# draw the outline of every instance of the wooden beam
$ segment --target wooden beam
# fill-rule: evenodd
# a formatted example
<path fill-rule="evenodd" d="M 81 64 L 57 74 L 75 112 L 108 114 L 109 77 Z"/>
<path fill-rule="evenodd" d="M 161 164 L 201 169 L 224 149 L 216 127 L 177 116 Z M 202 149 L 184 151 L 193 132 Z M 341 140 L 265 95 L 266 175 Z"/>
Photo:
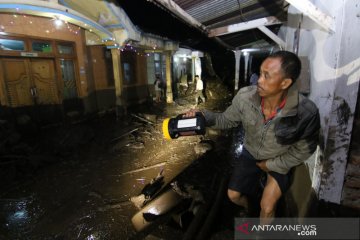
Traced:
<path fill-rule="evenodd" d="M 233 33 L 247 30 L 259 27 L 260 26 L 267 26 L 276 24 L 280 24 L 283 23 L 276 18 L 277 17 L 269 16 L 271 17 L 266 17 L 246 22 L 243 22 L 226 26 L 217 28 L 211 29 L 208 35 L 210 37 L 214 37 Z"/>
<path fill-rule="evenodd" d="M 194 18 L 189 14 L 173 1 L 171 0 L 149 0 L 147 1 L 155 2 L 159 4 L 169 10 L 176 16 L 183 20 L 192 26 L 193 26 L 201 30 L 206 32 L 207 30 L 205 26 Z"/>
<path fill-rule="evenodd" d="M 284 41 L 280 38 L 274 33 L 271 30 L 264 26 L 259 26 L 258 29 L 268 36 L 270 38 L 275 42 L 282 48 L 280 49 L 284 49 L 286 45 L 285 41 Z"/>
<path fill-rule="evenodd" d="M 335 32 L 334 23 L 334 18 L 324 13 L 317 7 L 311 2 L 308 0 L 300 0 L 302 1 L 296 0 L 286 0 L 286 1 L 305 15 L 312 19 L 314 21 L 328 32 L 333 33 Z"/>

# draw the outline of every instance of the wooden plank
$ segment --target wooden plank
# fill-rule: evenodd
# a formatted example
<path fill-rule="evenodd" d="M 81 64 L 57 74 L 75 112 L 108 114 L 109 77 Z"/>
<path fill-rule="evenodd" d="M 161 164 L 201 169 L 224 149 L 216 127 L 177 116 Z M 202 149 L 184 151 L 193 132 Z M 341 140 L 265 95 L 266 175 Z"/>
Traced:
<path fill-rule="evenodd" d="M 271 17 L 266 17 L 250 21 L 244 22 L 239 23 L 226 26 L 212 29 L 209 32 L 208 36 L 211 37 L 219 36 L 233 33 L 247 30 L 260 27 L 261 26 L 267 26 L 272 25 L 279 24 L 283 23 L 276 18 L 277 17 L 269 16 Z"/>
<path fill-rule="evenodd" d="M 301 0 L 303 1 L 295 0 L 286 0 L 286 1 L 297 9 L 305 15 L 306 15 L 313 20 L 320 26 L 326 30 L 328 32 L 333 33 L 335 32 L 334 23 L 334 18 L 326 14 L 317 8 L 313 3 L 308 0 Z"/>
<path fill-rule="evenodd" d="M 258 29 L 268 36 L 270 38 L 276 43 L 280 46 L 281 49 L 285 49 L 286 45 L 285 41 L 284 41 L 280 38 L 274 33 L 271 30 L 264 26 L 259 26 Z"/>

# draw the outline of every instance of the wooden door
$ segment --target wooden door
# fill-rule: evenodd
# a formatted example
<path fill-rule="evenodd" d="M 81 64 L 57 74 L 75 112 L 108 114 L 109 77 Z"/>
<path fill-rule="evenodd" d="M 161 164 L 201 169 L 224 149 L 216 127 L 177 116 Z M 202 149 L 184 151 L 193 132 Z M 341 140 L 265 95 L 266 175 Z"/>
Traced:
<path fill-rule="evenodd" d="M 40 59 L 18 58 L 2 58 L 1 61 L 4 73 L 5 88 L 9 106 L 14 107 L 31 106 L 35 104 L 44 105 L 59 104 L 58 90 L 56 84 L 55 67 L 53 59 Z"/>
<path fill-rule="evenodd" d="M 34 93 L 36 98 L 36 103 L 41 105 L 50 104 L 48 105 L 55 104 L 59 103 L 58 91 L 56 83 L 55 71 L 54 62 L 52 59 L 31 59 L 30 63 L 31 69 L 31 78 L 33 86 Z"/>
<path fill-rule="evenodd" d="M 7 96 L 8 104 L 9 106 L 13 107 L 30 106 L 34 104 L 34 99 L 31 93 L 31 89 L 30 72 L 28 61 L 27 59 L 15 58 L 3 58 L 1 60 L 4 77 L 5 85 L 5 91 Z"/>

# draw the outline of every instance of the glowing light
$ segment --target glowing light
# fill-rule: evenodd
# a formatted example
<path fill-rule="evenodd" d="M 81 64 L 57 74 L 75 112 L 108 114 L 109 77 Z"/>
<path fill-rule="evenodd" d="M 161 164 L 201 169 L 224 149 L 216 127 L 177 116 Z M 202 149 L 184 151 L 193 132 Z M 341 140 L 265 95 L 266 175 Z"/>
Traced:
<path fill-rule="evenodd" d="M 242 143 L 241 145 L 240 143 L 237 147 L 236 145 L 235 154 L 237 156 L 238 156 L 242 153 L 243 147 Z"/>
<path fill-rule="evenodd" d="M 88 235 L 86 240 L 95 240 L 96 239 L 94 235 L 92 233 L 89 237 Z"/>
<path fill-rule="evenodd" d="M 155 207 L 153 207 L 149 209 L 148 212 L 149 213 L 156 215 L 159 215 L 159 210 Z"/>
<path fill-rule="evenodd" d="M 24 218 L 26 215 L 24 211 L 19 211 L 14 214 L 14 218 L 21 219 L 19 218 Z"/>
<path fill-rule="evenodd" d="M 185 61 L 187 60 L 185 56 L 183 59 L 183 62 L 187 62 Z"/>
<path fill-rule="evenodd" d="M 28 22 L 31 24 L 34 22 L 30 21 Z"/>
<path fill-rule="evenodd" d="M 63 21 L 62 20 L 57 18 L 54 22 L 57 27 L 59 27 L 63 25 Z"/>
<path fill-rule="evenodd" d="M 14 17 L 15 18 L 19 17 L 15 14 L 13 15 Z"/>
<path fill-rule="evenodd" d="M 50 31 L 48 30 L 45 31 L 46 33 L 50 33 Z"/>

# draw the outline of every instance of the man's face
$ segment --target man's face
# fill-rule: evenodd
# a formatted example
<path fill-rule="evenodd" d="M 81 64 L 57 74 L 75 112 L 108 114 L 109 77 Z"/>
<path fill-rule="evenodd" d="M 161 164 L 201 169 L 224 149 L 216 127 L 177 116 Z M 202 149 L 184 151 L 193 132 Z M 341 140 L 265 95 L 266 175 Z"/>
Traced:
<path fill-rule="evenodd" d="M 257 85 L 257 90 L 258 94 L 262 97 L 270 97 L 278 95 L 278 94 L 283 92 L 288 86 L 287 81 L 283 81 L 285 80 L 281 67 L 281 62 L 280 58 L 269 58 L 265 59 L 261 66 L 260 70 L 260 74 Z"/>

